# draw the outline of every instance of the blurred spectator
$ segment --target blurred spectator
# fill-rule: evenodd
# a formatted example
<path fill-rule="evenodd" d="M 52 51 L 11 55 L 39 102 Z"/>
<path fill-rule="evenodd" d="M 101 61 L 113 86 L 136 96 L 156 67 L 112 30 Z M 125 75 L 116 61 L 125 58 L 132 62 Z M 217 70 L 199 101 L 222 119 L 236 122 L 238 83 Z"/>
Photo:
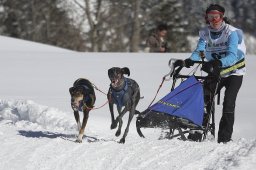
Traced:
<path fill-rule="evenodd" d="M 169 51 L 168 46 L 166 39 L 167 33 L 167 29 L 168 29 L 166 24 L 161 24 L 159 25 L 158 25 L 156 30 L 150 36 L 146 41 L 146 45 L 145 52 L 167 52 Z"/>

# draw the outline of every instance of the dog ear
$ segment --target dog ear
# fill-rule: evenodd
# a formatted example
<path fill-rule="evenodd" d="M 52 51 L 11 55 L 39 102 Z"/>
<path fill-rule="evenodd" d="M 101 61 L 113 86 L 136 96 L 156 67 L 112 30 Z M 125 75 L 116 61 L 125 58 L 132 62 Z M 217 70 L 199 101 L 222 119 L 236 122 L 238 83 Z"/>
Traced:
<path fill-rule="evenodd" d="M 126 75 L 130 76 L 130 72 L 129 68 L 125 67 L 121 69 L 121 70 L 123 74 L 128 74 Z"/>
<path fill-rule="evenodd" d="M 111 77 L 111 74 L 112 76 L 114 71 L 113 70 L 115 69 L 111 68 L 109 69 L 108 70 L 108 76 Z"/>
<path fill-rule="evenodd" d="M 69 91 L 71 95 L 74 89 L 74 87 L 70 87 L 69 90 Z"/>

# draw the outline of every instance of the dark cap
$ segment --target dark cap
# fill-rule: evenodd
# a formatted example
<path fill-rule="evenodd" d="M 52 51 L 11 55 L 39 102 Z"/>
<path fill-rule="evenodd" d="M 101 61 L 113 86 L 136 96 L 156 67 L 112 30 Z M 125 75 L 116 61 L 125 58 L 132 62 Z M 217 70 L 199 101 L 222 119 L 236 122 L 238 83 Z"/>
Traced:
<path fill-rule="evenodd" d="M 167 32 L 168 28 L 167 24 L 161 23 L 163 24 L 159 24 L 157 27 L 157 30 L 160 31 L 166 30 Z"/>
<path fill-rule="evenodd" d="M 206 13 L 209 13 L 211 11 L 216 10 L 224 14 L 225 12 L 225 8 L 220 5 L 216 4 L 210 4 L 206 10 Z"/>

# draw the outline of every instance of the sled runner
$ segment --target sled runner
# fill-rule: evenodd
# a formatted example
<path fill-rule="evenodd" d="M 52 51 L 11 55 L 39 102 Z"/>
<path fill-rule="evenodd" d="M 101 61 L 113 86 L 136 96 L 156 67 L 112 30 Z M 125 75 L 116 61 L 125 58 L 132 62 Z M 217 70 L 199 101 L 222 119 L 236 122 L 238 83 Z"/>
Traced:
<path fill-rule="evenodd" d="M 163 130 L 169 130 L 164 138 L 172 139 L 173 138 L 178 137 L 183 140 L 187 140 L 188 139 L 196 141 L 201 141 L 206 138 L 207 134 L 209 133 L 215 136 L 214 109 L 214 100 L 216 92 L 216 88 L 210 98 L 205 101 L 204 92 L 204 88 L 207 88 L 207 83 L 203 83 L 207 78 L 207 81 L 212 78 L 217 78 L 206 74 L 206 76 L 186 75 L 180 74 L 181 70 L 185 67 L 181 66 L 175 66 L 176 59 L 172 59 L 168 62 L 171 69 L 169 74 L 173 81 L 170 93 L 169 93 L 157 102 L 138 115 L 136 123 L 137 132 L 141 137 L 145 137 L 144 136 L 140 128 L 160 128 Z M 198 69 L 198 67 L 204 62 L 198 61 L 200 62 L 195 62 L 197 66 L 194 70 Z M 180 84 L 176 87 L 177 80 L 182 80 Z M 190 134 L 186 136 L 187 132 Z"/>

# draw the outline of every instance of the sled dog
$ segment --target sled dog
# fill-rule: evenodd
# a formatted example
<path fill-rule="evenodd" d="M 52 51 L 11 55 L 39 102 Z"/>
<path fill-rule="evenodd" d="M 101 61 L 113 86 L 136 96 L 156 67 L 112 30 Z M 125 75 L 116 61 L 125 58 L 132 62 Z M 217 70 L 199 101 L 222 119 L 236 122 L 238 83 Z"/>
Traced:
<path fill-rule="evenodd" d="M 128 133 L 130 124 L 132 119 L 134 115 L 135 114 L 139 113 L 136 109 L 136 107 L 140 99 L 140 91 L 139 86 L 136 81 L 128 78 L 124 77 L 124 73 L 125 74 L 129 76 L 130 72 L 129 68 L 126 67 L 122 68 L 117 67 L 113 67 L 108 70 L 108 75 L 111 82 L 110 87 L 108 92 L 109 108 L 111 115 L 111 129 L 115 129 L 118 123 L 118 129 L 115 134 L 115 136 L 119 136 L 121 133 L 122 124 L 123 124 L 122 118 L 126 112 L 129 112 L 128 124 L 127 125 L 124 133 L 123 136 L 119 142 L 120 143 L 125 143 L 125 139 Z M 117 107 L 118 115 L 115 119 L 114 115 L 114 111 L 113 107 L 114 103 Z"/>
<path fill-rule="evenodd" d="M 74 116 L 77 123 L 78 131 L 79 131 L 78 136 L 76 140 L 76 142 L 81 143 L 84 132 L 88 119 L 90 110 L 93 108 L 96 98 L 95 94 L 94 89 L 90 81 L 86 79 L 80 78 L 74 82 L 73 87 L 69 88 L 69 90 L 71 97 L 71 106 L 74 112 Z M 83 117 L 82 126 L 80 120 L 79 111 L 83 112 Z"/>

